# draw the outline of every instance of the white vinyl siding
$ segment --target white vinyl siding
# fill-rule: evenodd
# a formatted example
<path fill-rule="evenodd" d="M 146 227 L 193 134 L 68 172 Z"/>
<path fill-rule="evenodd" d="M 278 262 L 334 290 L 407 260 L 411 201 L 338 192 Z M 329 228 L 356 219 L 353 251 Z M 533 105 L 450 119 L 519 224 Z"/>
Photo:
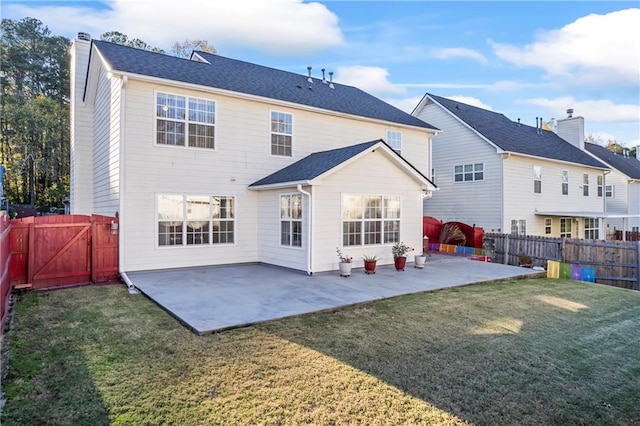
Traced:
<path fill-rule="evenodd" d="M 158 149 L 153 144 L 155 137 L 155 92 L 171 92 L 185 97 L 208 98 L 199 91 L 171 89 L 140 82 L 130 78 L 126 87 L 126 112 L 124 149 L 126 158 L 122 191 L 125 195 L 125 208 L 121 213 L 121 224 L 123 269 L 128 271 L 248 262 L 260 262 L 306 270 L 306 242 L 302 240 L 302 248 L 280 246 L 279 191 L 259 191 L 246 190 L 250 184 L 312 153 L 378 139 L 387 131 L 388 123 L 355 119 L 301 109 L 290 109 L 295 118 L 295 149 L 290 157 L 270 155 L 268 119 L 275 105 L 230 96 L 220 93 L 215 93 L 216 111 L 216 150 Z M 236 207 L 234 244 L 193 245 L 187 250 L 177 247 L 157 247 L 158 231 L 153 208 L 157 194 L 226 194 L 234 197 Z M 317 249 L 314 241 L 314 258 L 319 257 L 317 268 L 334 269 L 335 246 L 340 245 L 340 193 L 350 186 L 352 193 L 364 191 L 392 193 L 393 187 L 402 186 L 402 192 L 411 191 L 405 196 L 417 197 L 408 202 L 412 210 L 402 212 L 412 218 L 414 223 L 403 221 L 403 231 L 408 232 L 405 242 L 414 235 L 421 236 L 421 207 L 420 188 L 397 167 L 389 165 L 389 160 L 371 163 L 365 159 L 356 161 L 354 172 L 330 188 L 338 193 L 334 210 L 326 219 L 318 219 L 315 237 L 324 243 L 323 250 Z M 427 131 L 403 127 L 403 156 L 424 174 L 429 174 L 429 139 Z M 390 176 L 379 176 L 369 171 L 381 168 Z M 314 202 L 314 214 L 326 207 L 320 202 Z M 303 218 L 303 236 L 308 232 L 306 218 Z M 332 237 L 330 242 L 322 240 L 325 234 Z M 355 258 L 360 259 L 361 253 L 350 253 Z M 328 189 L 328 180 L 320 186 Z M 332 232 L 320 232 L 328 227 Z M 307 197 L 303 195 L 303 203 L 307 203 Z"/>
<path fill-rule="evenodd" d="M 103 67 L 100 71 L 96 93 L 93 129 L 94 138 L 93 145 L 93 175 L 90 181 L 94 183 L 93 204 L 92 213 L 112 216 L 119 210 L 120 166 L 119 160 L 120 150 L 120 120 L 121 80 L 111 77 Z"/>
<path fill-rule="evenodd" d="M 424 214 L 446 221 L 458 221 L 481 226 L 488 232 L 493 229 L 508 232 L 509 230 L 503 223 L 502 159 L 496 153 L 496 149 L 435 104 L 429 102 L 416 116 L 440 129 L 448 129 L 433 138 L 432 149 L 432 159 L 439 190 L 430 198 L 424 199 Z M 483 180 L 467 184 L 454 182 L 454 166 L 466 164 L 483 164 Z M 406 153 L 406 136 L 403 151 Z M 528 186 L 532 185 L 529 176 Z"/>

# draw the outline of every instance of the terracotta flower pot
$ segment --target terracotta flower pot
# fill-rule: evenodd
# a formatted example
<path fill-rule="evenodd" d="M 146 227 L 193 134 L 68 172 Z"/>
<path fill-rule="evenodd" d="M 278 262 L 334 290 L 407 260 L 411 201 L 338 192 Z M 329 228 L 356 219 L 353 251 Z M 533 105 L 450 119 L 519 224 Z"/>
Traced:
<path fill-rule="evenodd" d="M 372 261 L 369 261 L 365 260 L 364 263 L 364 267 L 365 273 L 370 274 L 375 274 L 376 270 L 376 266 L 377 262 L 376 260 Z"/>
<path fill-rule="evenodd" d="M 404 271 L 407 259 L 406 257 L 395 257 L 394 259 L 394 263 L 396 270 L 400 271 Z"/>

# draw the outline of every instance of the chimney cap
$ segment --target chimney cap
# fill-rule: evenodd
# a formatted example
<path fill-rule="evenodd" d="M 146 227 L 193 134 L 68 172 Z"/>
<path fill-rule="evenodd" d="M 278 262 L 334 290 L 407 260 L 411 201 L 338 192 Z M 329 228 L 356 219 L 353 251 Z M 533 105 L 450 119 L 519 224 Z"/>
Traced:
<path fill-rule="evenodd" d="M 570 108 L 566 110 L 566 112 L 568 116 L 568 118 L 572 118 L 574 111 L 572 108 Z"/>
<path fill-rule="evenodd" d="M 78 40 L 89 41 L 92 39 L 90 34 L 85 32 L 78 32 L 77 35 Z"/>

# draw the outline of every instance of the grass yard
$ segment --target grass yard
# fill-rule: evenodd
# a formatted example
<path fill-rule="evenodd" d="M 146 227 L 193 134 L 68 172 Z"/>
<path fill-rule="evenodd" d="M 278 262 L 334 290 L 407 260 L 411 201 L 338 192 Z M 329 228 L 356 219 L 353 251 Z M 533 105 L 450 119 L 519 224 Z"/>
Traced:
<path fill-rule="evenodd" d="M 61 425 L 362 424 L 449 424 L 508 425 L 573 424 L 640 425 L 640 292 L 570 281 L 538 279 L 463 287 L 395 298 L 341 310 L 272 322 L 202 337 L 193 334 L 142 295 L 129 295 L 124 286 L 98 286 L 27 295 L 17 302 L 14 324 L 8 338 L 9 372 L 3 386 L 7 400 L 1 423 L 5 425 Z"/>

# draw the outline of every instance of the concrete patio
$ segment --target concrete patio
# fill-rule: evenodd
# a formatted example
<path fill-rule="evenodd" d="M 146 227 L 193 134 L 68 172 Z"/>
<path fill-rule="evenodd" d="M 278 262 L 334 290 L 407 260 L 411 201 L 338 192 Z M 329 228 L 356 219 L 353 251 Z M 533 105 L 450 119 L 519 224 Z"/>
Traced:
<path fill-rule="evenodd" d="M 337 271 L 320 273 L 309 276 L 302 272 L 264 264 L 204 267 L 136 272 L 128 273 L 129 278 L 138 289 L 198 334 L 206 334 L 275 319 L 333 309 L 355 304 L 407 294 L 431 291 L 444 288 L 489 282 L 499 280 L 535 277 L 546 273 L 529 269 L 486 262 L 475 261 L 462 257 L 435 254 L 428 258 L 424 269 L 414 268 L 412 263 L 407 263 L 406 271 L 396 271 L 392 265 L 378 266 L 376 274 L 366 275 L 362 269 L 354 268 L 351 277 L 341 277 Z"/>

